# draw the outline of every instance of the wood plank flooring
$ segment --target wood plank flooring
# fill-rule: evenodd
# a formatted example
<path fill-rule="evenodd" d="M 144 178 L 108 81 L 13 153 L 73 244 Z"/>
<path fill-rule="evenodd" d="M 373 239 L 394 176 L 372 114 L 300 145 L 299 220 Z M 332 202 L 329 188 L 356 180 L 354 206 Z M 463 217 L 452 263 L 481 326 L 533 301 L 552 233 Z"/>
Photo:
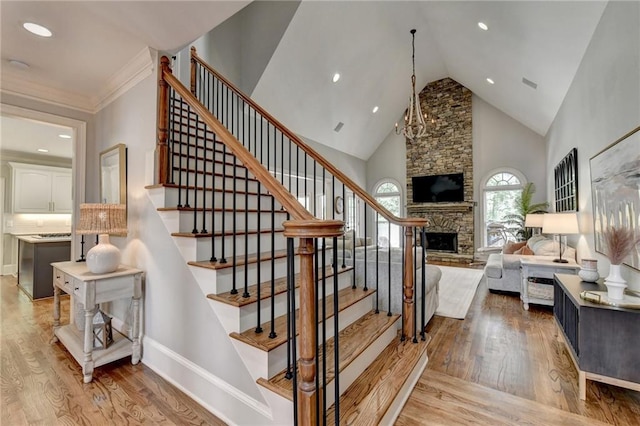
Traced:
<path fill-rule="evenodd" d="M 524 311 L 518 295 L 489 293 L 483 277 L 465 320 L 434 316 L 427 327 L 431 340 L 428 349 L 429 362 L 425 371 L 398 418 L 396 425 L 523 425 L 568 425 L 591 424 L 640 425 L 640 393 L 609 385 L 587 381 L 587 401 L 579 400 L 577 372 L 563 343 L 557 341 L 552 307 L 532 305 L 529 311 Z"/>
<path fill-rule="evenodd" d="M 552 311 L 548 308 L 533 305 L 528 312 L 523 310 L 517 296 L 489 293 L 483 279 L 465 321 L 435 316 L 427 327 L 431 341 L 428 346 L 429 362 L 425 371 L 397 420 L 397 425 L 568 425 L 593 424 L 640 425 L 640 393 L 600 383 L 587 382 L 587 401 L 578 399 L 577 373 L 563 344 L 556 340 Z M 97 368 L 92 383 L 83 385 L 80 367 L 60 344 L 49 345 L 52 323 L 52 300 L 32 302 L 16 287 L 15 277 L 0 277 L 0 425 L 50 425 L 195 424 L 224 425 L 221 421 L 142 364 L 133 367 L 128 359 Z M 68 315 L 69 298 L 62 298 L 63 315 Z"/>
<path fill-rule="evenodd" d="M 88 384 L 83 384 L 81 368 L 60 343 L 49 344 L 52 333 L 52 298 L 31 302 L 26 295 L 17 288 L 15 277 L 1 276 L 0 283 L 0 424 L 4 426 L 33 425 L 138 425 L 142 424 L 185 425 L 224 425 L 226 424 L 141 363 L 134 366 L 130 364 L 130 357 L 98 368 L 94 372 L 94 380 Z M 61 303 L 61 318 L 68 318 L 69 308 L 69 297 L 63 297 Z"/>

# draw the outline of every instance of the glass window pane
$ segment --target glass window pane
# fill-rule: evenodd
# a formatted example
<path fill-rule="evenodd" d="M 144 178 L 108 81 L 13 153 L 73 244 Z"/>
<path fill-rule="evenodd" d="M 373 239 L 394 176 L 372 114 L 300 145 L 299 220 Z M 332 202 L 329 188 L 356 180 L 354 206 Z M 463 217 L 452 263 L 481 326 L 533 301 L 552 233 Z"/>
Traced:
<path fill-rule="evenodd" d="M 390 182 L 385 182 L 378 187 L 376 193 L 399 193 L 399 191 L 398 187 L 394 184 Z"/>

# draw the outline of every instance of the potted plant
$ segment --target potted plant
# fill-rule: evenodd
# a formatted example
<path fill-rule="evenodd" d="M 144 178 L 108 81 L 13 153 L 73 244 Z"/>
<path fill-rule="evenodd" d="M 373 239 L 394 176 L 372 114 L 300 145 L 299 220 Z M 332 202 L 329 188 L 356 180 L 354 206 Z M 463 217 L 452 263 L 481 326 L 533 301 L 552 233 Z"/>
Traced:
<path fill-rule="evenodd" d="M 515 205 L 516 213 L 506 215 L 504 218 L 505 223 L 511 226 L 516 230 L 515 235 L 519 241 L 527 241 L 531 236 L 531 229 L 525 228 L 525 221 L 527 214 L 546 213 L 549 206 L 549 202 L 537 203 L 532 203 L 532 199 L 535 192 L 536 191 L 535 186 L 532 182 L 528 182 L 524 187 L 520 195 L 517 196 L 515 200 Z"/>

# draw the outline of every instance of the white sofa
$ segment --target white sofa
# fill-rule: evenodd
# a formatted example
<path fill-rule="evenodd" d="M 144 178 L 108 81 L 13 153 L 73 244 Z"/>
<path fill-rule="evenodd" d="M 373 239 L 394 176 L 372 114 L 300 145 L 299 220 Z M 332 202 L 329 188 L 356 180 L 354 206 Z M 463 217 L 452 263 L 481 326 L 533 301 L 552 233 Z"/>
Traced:
<path fill-rule="evenodd" d="M 533 254 L 520 254 L 508 253 L 508 249 L 500 253 L 495 253 L 490 255 L 485 266 L 484 271 L 487 280 L 487 284 L 490 291 L 498 291 L 521 292 L 520 260 L 524 257 L 533 256 L 549 260 L 553 260 L 559 256 L 559 249 L 558 242 L 552 240 L 542 235 L 538 235 L 529 239 L 525 245 L 527 249 L 522 250 Z M 575 260 L 575 249 L 574 249 L 563 244 L 563 258 Z"/>
<path fill-rule="evenodd" d="M 366 246 L 366 261 L 366 280 L 368 288 L 376 288 L 376 281 L 378 286 L 378 309 L 382 312 L 388 312 L 390 300 L 392 313 L 402 313 L 403 299 L 402 279 L 404 271 L 402 260 L 402 248 L 391 248 L 391 265 L 389 269 L 389 248 L 379 248 L 378 255 L 377 282 L 376 278 L 376 251 L 375 246 Z M 439 282 L 442 274 L 440 269 L 436 266 L 427 264 L 425 271 L 425 325 L 431 318 L 437 309 L 439 301 Z M 364 285 L 365 277 L 364 247 L 356 247 L 355 252 L 355 267 L 356 283 L 359 287 Z M 418 324 L 420 323 L 422 302 L 422 263 L 418 258 L 416 273 L 416 280 L 415 284 Z M 389 276 L 391 280 L 391 295 L 389 298 Z M 422 253 L 419 247 L 417 253 Z M 351 266 L 351 258 L 349 262 Z"/>

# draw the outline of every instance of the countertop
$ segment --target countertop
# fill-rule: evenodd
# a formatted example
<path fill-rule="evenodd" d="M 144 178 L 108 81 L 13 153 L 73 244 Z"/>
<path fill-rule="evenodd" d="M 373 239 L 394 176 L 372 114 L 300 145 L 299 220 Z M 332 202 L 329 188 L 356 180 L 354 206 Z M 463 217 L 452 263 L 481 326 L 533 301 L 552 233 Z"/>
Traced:
<path fill-rule="evenodd" d="M 57 242 L 71 242 L 71 236 L 63 237 L 49 237 L 43 238 L 33 234 L 28 235 L 15 235 L 17 239 L 30 243 L 37 244 Z"/>

